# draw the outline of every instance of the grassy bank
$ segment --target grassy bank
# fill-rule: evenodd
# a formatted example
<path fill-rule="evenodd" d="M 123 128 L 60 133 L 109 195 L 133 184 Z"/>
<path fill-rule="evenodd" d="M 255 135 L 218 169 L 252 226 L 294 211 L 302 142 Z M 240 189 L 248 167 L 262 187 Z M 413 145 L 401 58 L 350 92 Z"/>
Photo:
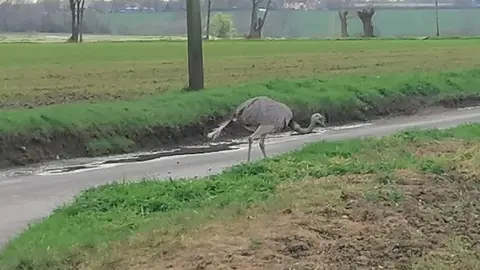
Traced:
<path fill-rule="evenodd" d="M 156 269 L 160 266 L 175 269 L 198 269 L 207 265 L 211 267 L 230 266 L 245 269 L 281 269 L 294 266 L 298 269 L 316 269 L 342 269 L 350 265 L 368 268 L 401 266 L 407 269 L 449 269 L 456 268 L 475 269 L 479 267 L 478 248 L 480 234 L 477 217 L 480 213 L 479 195 L 480 125 L 475 124 L 442 131 L 410 131 L 379 139 L 352 140 L 343 142 L 323 142 L 310 145 L 300 150 L 255 163 L 236 166 L 226 172 L 200 180 L 142 182 L 133 184 L 119 183 L 86 190 L 71 204 L 57 210 L 43 222 L 32 226 L 9 244 L 0 255 L 0 269 Z"/>
<path fill-rule="evenodd" d="M 0 88 L 0 108 L 28 108 L 56 104 L 73 103 L 81 101 L 96 102 L 118 100 L 129 100 L 144 96 L 156 95 L 168 91 L 177 91 L 187 84 L 186 42 L 159 41 L 153 42 L 93 43 L 89 44 L 21 44 L 0 44 L 0 80 L 3 84 Z M 480 62 L 480 54 L 477 49 L 480 44 L 480 39 L 459 39 L 455 40 L 364 40 L 332 41 L 311 40 L 257 41 L 213 41 L 204 43 L 204 50 L 206 85 L 210 88 L 234 86 L 246 82 L 284 78 L 295 79 L 309 77 L 325 77 L 356 74 L 373 74 L 378 75 L 415 70 L 426 71 L 439 71 L 473 67 Z"/>
<path fill-rule="evenodd" d="M 401 73 L 385 76 L 360 76 L 336 77 L 329 79 L 307 79 L 292 81 L 274 81 L 245 85 L 230 89 L 221 88 L 195 93 L 169 93 L 135 101 L 98 104 L 81 104 L 57 105 L 26 110 L 16 110 L 4 111 L 0 116 L 0 166 L 19 165 L 57 157 L 64 158 L 68 157 L 91 156 L 126 152 L 140 149 L 164 146 L 180 143 L 205 140 L 205 134 L 236 106 L 246 99 L 254 96 L 263 95 L 269 96 L 290 105 L 296 113 L 295 118 L 301 122 L 309 119 L 310 113 L 319 111 L 325 114 L 330 124 L 337 124 L 357 120 L 364 120 L 397 113 L 405 114 L 413 113 L 419 108 L 437 105 L 455 107 L 466 101 L 477 102 L 480 70 L 475 69 L 452 72 L 434 73 Z"/>

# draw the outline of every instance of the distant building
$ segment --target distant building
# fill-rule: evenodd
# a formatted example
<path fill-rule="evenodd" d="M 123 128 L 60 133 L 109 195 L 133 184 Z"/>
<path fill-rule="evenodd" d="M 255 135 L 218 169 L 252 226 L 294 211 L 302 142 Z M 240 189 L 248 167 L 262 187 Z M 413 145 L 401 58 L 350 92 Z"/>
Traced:
<path fill-rule="evenodd" d="M 300 10 L 310 10 L 317 9 L 319 6 L 319 1 L 313 0 L 286 0 L 284 3 L 283 8 L 289 9 Z"/>

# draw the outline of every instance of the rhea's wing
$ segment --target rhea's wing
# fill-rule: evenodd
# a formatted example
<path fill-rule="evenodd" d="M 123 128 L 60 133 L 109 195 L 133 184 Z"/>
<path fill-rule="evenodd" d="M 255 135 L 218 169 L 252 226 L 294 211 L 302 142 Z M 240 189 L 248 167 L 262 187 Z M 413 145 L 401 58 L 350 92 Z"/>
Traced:
<path fill-rule="evenodd" d="M 238 117 L 245 125 L 253 126 L 264 125 L 274 125 L 277 130 L 285 128 L 293 117 L 293 114 L 290 108 L 284 104 L 271 99 L 267 97 L 258 97 L 253 99 L 252 99 L 245 102 L 241 105 L 245 105 L 242 110 L 238 111 L 239 112 Z"/>
<path fill-rule="evenodd" d="M 239 118 L 241 116 L 245 109 L 250 107 L 252 103 L 253 103 L 260 99 L 267 98 L 262 96 L 260 97 L 256 97 L 249 99 L 245 101 L 237 107 L 235 113 L 235 117 Z"/>

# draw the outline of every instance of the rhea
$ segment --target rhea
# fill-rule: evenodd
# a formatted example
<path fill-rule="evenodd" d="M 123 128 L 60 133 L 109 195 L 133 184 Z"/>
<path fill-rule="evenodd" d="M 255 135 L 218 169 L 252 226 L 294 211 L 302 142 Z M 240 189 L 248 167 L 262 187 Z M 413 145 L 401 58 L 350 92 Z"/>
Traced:
<path fill-rule="evenodd" d="M 265 139 L 267 134 L 278 133 L 289 127 L 300 134 L 306 134 L 312 132 L 316 125 L 325 126 L 325 117 L 319 113 L 314 113 L 311 117 L 310 125 L 306 128 L 302 128 L 298 123 L 293 120 L 293 112 L 288 106 L 283 103 L 276 101 L 265 96 L 259 96 L 247 100 L 238 106 L 232 116 L 221 124 L 206 136 L 213 140 L 217 139 L 220 135 L 223 129 L 232 122 L 236 122 L 241 124 L 248 130 L 254 133 L 248 137 L 248 149 L 247 162 L 250 161 L 251 150 L 252 144 L 254 139 L 259 139 L 259 146 L 264 158 L 266 158 L 265 145 Z"/>

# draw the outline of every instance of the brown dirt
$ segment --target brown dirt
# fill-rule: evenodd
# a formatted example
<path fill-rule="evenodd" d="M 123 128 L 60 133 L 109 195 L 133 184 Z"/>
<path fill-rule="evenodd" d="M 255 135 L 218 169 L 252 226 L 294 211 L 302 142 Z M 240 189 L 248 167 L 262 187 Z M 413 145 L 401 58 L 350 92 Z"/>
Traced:
<path fill-rule="evenodd" d="M 246 214 L 231 220 L 215 221 L 193 233 L 185 232 L 159 246 L 146 249 L 125 250 L 115 267 L 110 269 L 246 269 L 317 269 L 477 269 L 480 265 L 480 191 L 478 177 L 468 177 L 455 171 L 445 175 L 428 175 L 406 170 L 399 170 L 394 173 L 395 185 L 383 185 L 375 182 L 377 175 L 352 175 L 341 177 L 330 177 L 283 187 L 278 200 L 271 206 L 254 208 Z M 337 188 L 324 189 L 334 184 Z M 108 269 L 103 265 L 99 269 Z"/>
<path fill-rule="evenodd" d="M 7 137 L 0 137 L 0 168 L 28 165 L 50 160 L 82 157 L 91 156 L 86 146 L 95 136 L 88 132 L 82 134 L 60 133 L 51 134 L 49 138 L 38 138 L 21 134 Z M 196 124 L 179 128 L 158 127 L 147 130 L 135 130 L 122 136 L 134 142 L 128 149 L 114 149 L 105 154 L 120 154 L 134 151 L 158 149 L 167 149 L 181 145 L 192 145 L 207 142 L 206 134 L 220 122 L 223 117 L 210 117 Z M 440 106 L 446 108 L 456 108 L 475 105 L 480 103 L 480 98 L 475 96 L 458 99 L 444 100 L 437 103 L 429 102 L 427 97 L 410 98 L 406 100 L 387 100 L 382 104 L 377 104 L 373 107 L 363 111 L 357 108 L 339 111 L 323 111 L 327 118 L 329 125 L 335 125 L 358 121 L 372 120 L 377 118 L 401 115 L 413 115 L 423 108 Z M 230 139 L 236 137 L 248 135 L 248 131 L 237 125 L 233 125 L 226 128 L 223 139 Z M 306 124 L 310 118 L 312 112 L 296 110 L 295 115 L 296 120 L 302 124 Z M 118 134 L 113 130 L 111 134 Z"/>

